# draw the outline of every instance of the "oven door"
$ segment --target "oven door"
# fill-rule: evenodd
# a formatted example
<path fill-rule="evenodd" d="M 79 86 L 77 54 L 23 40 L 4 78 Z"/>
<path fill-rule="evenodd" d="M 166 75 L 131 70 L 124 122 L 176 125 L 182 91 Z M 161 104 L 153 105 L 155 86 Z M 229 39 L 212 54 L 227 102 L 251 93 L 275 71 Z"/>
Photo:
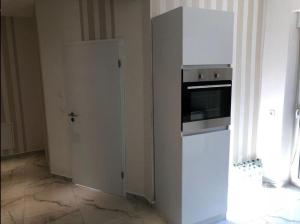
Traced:
<path fill-rule="evenodd" d="M 187 82 L 182 84 L 182 130 L 183 134 L 189 134 L 196 133 L 218 129 L 226 127 L 230 124 L 231 98 L 231 81 L 227 80 L 228 81 L 219 81 L 197 82 Z"/>

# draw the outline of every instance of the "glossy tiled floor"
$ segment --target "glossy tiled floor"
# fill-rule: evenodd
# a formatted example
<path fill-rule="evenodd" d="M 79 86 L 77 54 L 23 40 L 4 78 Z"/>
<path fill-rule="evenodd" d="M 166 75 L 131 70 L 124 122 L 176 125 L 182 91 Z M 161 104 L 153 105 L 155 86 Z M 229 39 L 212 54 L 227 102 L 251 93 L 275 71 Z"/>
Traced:
<path fill-rule="evenodd" d="M 59 224 L 79 224 L 83 223 L 88 224 L 163 224 L 165 223 L 153 208 L 146 203 L 133 197 L 127 199 L 114 196 L 74 185 L 63 178 L 55 177 L 49 174 L 48 168 L 43 154 L 35 154 L 24 158 L 18 158 L 1 161 L 1 223 L 6 224 L 15 223 L 36 224 L 44 223 Z"/>
<path fill-rule="evenodd" d="M 239 176 L 234 176 L 232 173 L 229 185 L 229 201 L 227 213 L 227 218 L 235 223 L 250 224 L 300 224 L 300 188 L 290 185 L 279 188 L 270 187 L 272 186 L 266 184 L 262 187 L 261 182 L 261 178 L 247 174 L 247 178 Z"/>
<path fill-rule="evenodd" d="M 1 224 L 30 224 L 50 223 L 54 224 L 166 224 L 158 214 L 157 211 L 144 201 L 132 196 L 128 198 L 117 197 L 97 191 L 77 186 L 65 179 L 53 176 L 49 174 L 48 167 L 43 154 L 38 153 L 22 158 L 16 158 L 1 161 Z M 236 185 L 230 189 L 229 198 L 229 211 L 232 222 L 224 221 L 218 224 L 300 224 L 300 190 L 295 188 L 290 188 L 272 189 L 260 187 L 256 189 Z"/>
<path fill-rule="evenodd" d="M 242 190 L 231 188 L 229 195 L 230 201 L 229 205 L 228 214 L 229 218 L 235 223 L 250 224 L 300 224 L 300 189 L 293 186 L 288 186 L 281 188 L 276 188 L 264 187 L 260 187 L 252 188 L 252 189 L 244 187 L 244 189 Z"/>

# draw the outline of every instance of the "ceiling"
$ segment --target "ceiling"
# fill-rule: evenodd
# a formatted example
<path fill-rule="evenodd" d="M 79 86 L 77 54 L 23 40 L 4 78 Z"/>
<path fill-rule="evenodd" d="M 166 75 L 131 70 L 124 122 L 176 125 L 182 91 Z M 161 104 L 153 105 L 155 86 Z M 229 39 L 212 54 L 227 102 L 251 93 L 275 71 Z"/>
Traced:
<path fill-rule="evenodd" d="M 1 16 L 6 16 L 25 17 L 32 17 L 34 14 L 34 0 L 1 0 Z"/>

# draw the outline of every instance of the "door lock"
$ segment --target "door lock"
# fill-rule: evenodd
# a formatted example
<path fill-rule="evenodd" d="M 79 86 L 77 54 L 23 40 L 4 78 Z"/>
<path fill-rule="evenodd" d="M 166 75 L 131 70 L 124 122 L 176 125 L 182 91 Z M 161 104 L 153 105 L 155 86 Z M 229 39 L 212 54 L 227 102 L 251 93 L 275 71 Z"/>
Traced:
<path fill-rule="evenodd" d="M 73 112 L 72 112 L 67 115 L 70 117 L 70 121 L 73 122 L 74 122 L 76 117 L 78 117 L 78 115 Z"/>

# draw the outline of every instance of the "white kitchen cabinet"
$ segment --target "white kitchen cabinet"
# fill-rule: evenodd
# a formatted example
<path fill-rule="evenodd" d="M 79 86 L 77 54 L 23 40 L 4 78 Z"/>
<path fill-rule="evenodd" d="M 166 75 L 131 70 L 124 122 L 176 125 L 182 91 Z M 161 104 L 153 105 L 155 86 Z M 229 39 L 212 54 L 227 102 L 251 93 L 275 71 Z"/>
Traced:
<path fill-rule="evenodd" d="M 230 13 L 222 11 L 199 9 L 186 7 L 188 8 L 182 8 L 182 19 L 183 23 L 182 30 L 182 43 L 183 65 L 205 65 L 218 64 L 223 65 L 232 63 L 233 37 L 233 13 Z"/>
<path fill-rule="evenodd" d="M 229 148 L 230 130 L 222 130 L 224 131 L 219 131 L 200 134 L 188 136 L 184 136 L 182 142 L 182 223 L 196 223 L 200 220 L 207 221 L 220 220 L 225 219 L 227 207 L 228 174 Z"/>
<path fill-rule="evenodd" d="M 226 65 L 232 64 L 233 26 L 233 13 L 213 10 L 185 7 L 181 7 L 152 18 L 153 50 L 154 124 L 155 166 L 155 205 L 170 224 L 197 224 L 208 223 L 225 218 L 226 212 L 228 176 L 229 130 L 198 134 L 191 136 L 182 136 L 181 101 L 182 71 L 183 67 Z"/>

